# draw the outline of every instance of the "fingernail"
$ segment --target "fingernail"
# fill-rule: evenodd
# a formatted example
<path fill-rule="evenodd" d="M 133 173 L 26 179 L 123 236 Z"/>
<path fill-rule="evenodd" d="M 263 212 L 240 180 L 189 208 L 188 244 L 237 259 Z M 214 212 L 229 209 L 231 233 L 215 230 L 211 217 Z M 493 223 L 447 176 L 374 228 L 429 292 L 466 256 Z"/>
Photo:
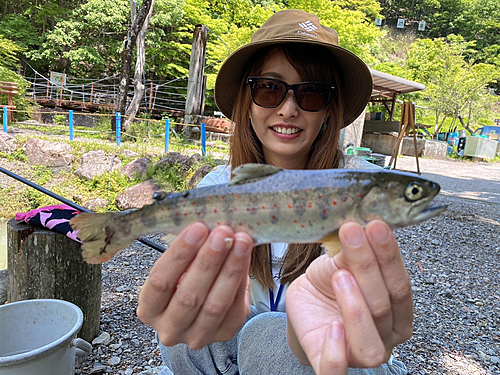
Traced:
<path fill-rule="evenodd" d="M 234 254 L 239 257 L 245 257 L 248 253 L 250 249 L 250 243 L 244 238 L 237 238 L 233 249 Z"/>
<path fill-rule="evenodd" d="M 356 224 L 349 224 L 347 228 L 344 228 L 343 233 L 343 238 L 347 245 L 354 247 L 359 247 L 364 243 L 365 237 L 363 228 Z"/>
<path fill-rule="evenodd" d="M 391 233 L 387 226 L 381 223 L 378 223 L 376 227 L 375 226 L 371 232 L 370 230 L 370 236 L 372 240 L 376 243 L 381 245 L 385 244 L 389 242 L 391 238 Z"/>
<path fill-rule="evenodd" d="M 346 290 L 351 289 L 354 285 L 354 280 L 352 276 L 352 275 L 347 272 L 342 271 L 338 271 L 339 273 L 335 280 L 336 285 L 341 289 Z"/>
<path fill-rule="evenodd" d="M 199 243 L 203 240 L 205 233 L 204 229 L 199 225 L 193 225 L 195 226 L 191 226 L 185 234 L 184 237 L 185 242 L 189 244 L 190 245 L 194 245 Z"/>
<path fill-rule="evenodd" d="M 227 233 L 225 233 L 219 230 L 213 233 L 212 233 L 209 244 L 211 248 L 215 251 L 220 251 L 229 249 L 232 245 L 234 240 L 232 238 L 228 237 L 227 238 Z"/>
<path fill-rule="evenodd" d="M 331 338 L 334 340 L 339 340 L 343 339 L 344 335 L 344 332 L 342 324 L 340 322 L 334 321 L 331 326 L 330 333 Z"/>

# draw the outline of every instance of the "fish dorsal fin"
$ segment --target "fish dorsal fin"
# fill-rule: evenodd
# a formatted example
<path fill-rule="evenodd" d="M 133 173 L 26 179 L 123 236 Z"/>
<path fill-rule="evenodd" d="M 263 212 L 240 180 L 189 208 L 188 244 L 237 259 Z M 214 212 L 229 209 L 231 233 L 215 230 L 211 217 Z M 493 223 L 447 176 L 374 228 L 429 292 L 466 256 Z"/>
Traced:
<path fill-rule="evenodd" d="M 243 184 L 258 180 L 263 178 L 274 174 L 280 171 L 282 169 L 273 165 L 265 164 L 249 163 L 241 165 L 234 169 L 233 174 L 234 176 L 229 184 L 230 185 L 234 185 Z"/>

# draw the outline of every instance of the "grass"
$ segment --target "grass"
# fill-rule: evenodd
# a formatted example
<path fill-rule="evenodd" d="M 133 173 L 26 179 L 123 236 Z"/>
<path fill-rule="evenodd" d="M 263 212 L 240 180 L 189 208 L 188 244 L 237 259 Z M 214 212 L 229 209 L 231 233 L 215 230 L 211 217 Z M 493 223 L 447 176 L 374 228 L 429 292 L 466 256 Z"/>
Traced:
<path fill-rule="evenodd" d="M 70 145 L 74 159 L 69 172 L 53 173 L 50 168 L 38 165 L 30 167 L 22 146 L 29 137 L 25 135 L 15 137 L 19 148 L 11 153 L 0 153 L 0 158 L 12 162 L 23 163 L 24 172 L 14 172 L 53 192 L 78 204 L 94 198 L 103 198 L 108 200 L 108 206 L 102 211 L 117 210 L 115 203 L 116 196 L 128 188 L 148 179 L 152 179 L 166 191 L 180 191 L 186 189 L 186 182 L 193 173 L 202 165 L 216 166 L 215 158 L 212 154 L 216 152 L 228 152 L 228 146 L 219 142 L 207 147 L 207 157 L 200 163 L 196 163 L 187 171 L 181 172 L 179 166 L 170 166 L 166 168 L 157 168 L 153 165 L 164 156 L 164 149 L 163 140 L 150 137 L 148 141 L 135 142 L 130 140 L 124 141 L 120 148 L 111 140 L 101 137 L 73 140 L 58 136 L 54 138 L 54 134 L 51 128 L 51 134 L 37 136 L 37 138 L 49 141 L 62 141 Z M 139 157 L 148 156 L 151 161 L 146 176 L 141 179 L 138 175 L 131 179 L 117 171 L 109 172 L 96 177 L 91 181 L 80 178 L 73 173 L 80 163 L 82 155 L 90 151 L 103 150 L 107 156 L 116 155 L 121 161 L 124 166 L 137 157 L 125 155 L 124 148 L 138 153 Z M 32 209 L 49 205 L 59 204 L 60 202 L 34 189 L 21 184 L 17 184 L 0 189 L 0 199 L 3 203 L 0 207 L 0 217 L 11 218 L 18 212 L 26 212 Z M 190 154 L 201 147 L 189 140 L 173 137 L 168 150 L 185 154 Z M 30 129 L 31 125 L 18 124 L 26 128 Z M 37 130 L 41 128 L 34 126 Z"/>

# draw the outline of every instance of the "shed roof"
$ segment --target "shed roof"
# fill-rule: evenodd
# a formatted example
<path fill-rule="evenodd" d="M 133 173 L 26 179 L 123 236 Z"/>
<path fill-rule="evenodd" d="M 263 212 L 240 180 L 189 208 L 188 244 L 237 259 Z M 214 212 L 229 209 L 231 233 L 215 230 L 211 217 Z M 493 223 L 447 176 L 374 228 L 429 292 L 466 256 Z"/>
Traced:
<path fill-rule="evenodd" d="M 425 85 L 392 75 L 375 70 L 370 69 L 373 81 L 373 90 L 371 99 L 384 98 L 393 98 L 399 94 L 407 93 L 424 90 L 425 89 Z"/>

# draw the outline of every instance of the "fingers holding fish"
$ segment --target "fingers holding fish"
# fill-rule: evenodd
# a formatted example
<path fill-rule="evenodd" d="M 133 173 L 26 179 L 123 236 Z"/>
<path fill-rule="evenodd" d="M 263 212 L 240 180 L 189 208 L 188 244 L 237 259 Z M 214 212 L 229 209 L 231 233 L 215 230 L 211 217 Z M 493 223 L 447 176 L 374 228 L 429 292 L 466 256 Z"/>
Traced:
<path fill-rule="evenodd" d="M 413 310 L 413 304 L 410 279 L 402 258 L 398 245 L 391 231 L 386 224 L 377 219 L 366 226 L 366 235 L 376 256 L 385 284 L 390 296 L 393 320 L 392 327 L 392 332 L 395 336 L 394 339 L 396 344 L 406 341 L 412 336 Z"/>
<path fill-rule="evenodd" d="M 193 348 L 199 348 L 227 336 L 230 330 L 231 338 L 247 317 L 248 302 L 245 303 L 247 277 L 252 245 L 252 239 L 245 233 L 235 234 L 229 226 L 217 226 L 208 234 L 208 228 L 202 223 L 197 222 L 189 226 L 174 240 L 169 248 L 154 266 L 141 292 L 137 313 L 140 319 L 157 330 L 160 340 L 164 345 L 171 346 L 182 342 Z M 225 314 L 231 309 L 235 310 L 230 314 Z"/>
<path fill-rule="evenodd" d="M 335 257 L 335 262 L 339 268 L 348 269 L 353 275 L 363 294 L 375 324 L 388 352 L 396 345 L 408 339 L 412 333 L 413 309 L 410 280 L 400 253 L 398 245 L 391 229 L 383 221 L 375 220 L 367 224 L 364 230 L 357 224 L 352 222 L 343 225 L 339 232 L 339 237 L 343 245 L 344 252 Z"/>
<path fill-rule="evenodd" d="M 186 271 L 209 234 L 208 228 L 203 223 L 195 222 L 183 230 L 172 243 L 165 253 L 157 260 L 150 273 L 143 287 L 139 296 L 137 314 L 141 321 L 155 327 L 158 320 L 162 317 L 179 282 L 184 276 Z"/>
<path fill-rule="evenodd" d="M 344 268 L 349 270 L 355 278 L 357 283 L 362 291 L 375 323 L 382 335 L 392 331 L 392 325 L 393 321 L 390 296 L 387 288 L 375 253 L 365 234 L 365 230 L 358 224 L 354 222 L 348 222 L 340 227 L 339 236 L 344 252 L 335 258 L 335 262 L 339 268 Z"/>
<path fill-rule="evenodd" d="M 350 367 L 377 367 L 388 360 L 390 353 L 380 335 L 377 327 L 371 313 L 370 308 L 366 301 L 364 293 L 358 284 L 353 274 L 347 270 L 340 270 L 334 274 L 332 281 L 332 286 L 335 293 L 337 302 L 340 308 L 342 320 L 345 330 L 347 346 L 347 356 Z"/>
<path fill-rule="evenodd" d="M 239 232 L 234 235 L 234 244 L 210 289 L 203 304 L 190 329 L 194 334 L 193 341 L 190 347 L 194 349 L 202 347 L 215 341 L 225 341 L 231 339 L 236 332 L 243 324 L 250 311 L 249 279 L 248 275 L 251 251 L 253 246 L 251 237 L 247 233 Z"/>

